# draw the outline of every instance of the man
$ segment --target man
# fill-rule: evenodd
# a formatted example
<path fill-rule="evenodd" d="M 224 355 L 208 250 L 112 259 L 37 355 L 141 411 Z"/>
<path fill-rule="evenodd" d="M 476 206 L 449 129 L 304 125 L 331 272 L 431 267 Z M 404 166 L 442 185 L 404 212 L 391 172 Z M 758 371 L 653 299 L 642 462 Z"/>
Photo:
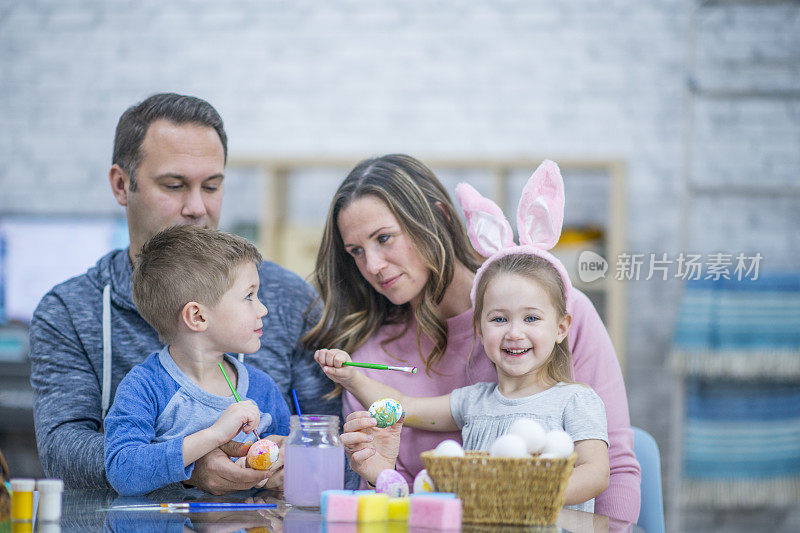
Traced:
<path fill-rule="evenodd" d="M 130 238 L 130 248 L 109 253 L 84 274 L 58 285 L 45 295 L 35 311 L 30 330 L 31 381 L 35 394 L 34 413 L 38 450 L 46 475 L 63 479 L 67 487 L 110 487 L 104 471 L 102 421 L 119 383 L 129 370 L 162 347 L 155 330 L 140 316 L 132 300 L 131 267 L 142 245 L 155 233 L 172 225 L 191 224 L 216 229 L 221 209 L 228 141 L 220 114 L 204 100 L 170 93 L 154 95 L 124 112 L 117 126 L 109 183 L 117 202 L 125 208 Z M 299 277 L 272 263 L 264 262 L 260 271 L 259 299 L 266 305 L 261 349 L 247 361 L 270 374 L 288 402 L 291 389 L 296 389 L 303 411 L 324 414 L 341 414 L 341 396 L 325 401 L 320 398 L 334 387 L 323 374 L 310 353 L 298 347 L 298 341 L 312 321 L 305 319 L 305 313 L 313 299 L 313 291 Z M 235 466 L 227 456 L 243 454 L 234 442 L 199 459 L 188 483 L 217 494 L 246 489 L 264 481 L 265 473 Z M 267 480 L 267 488 L 281 485 L 281 475 Z"/>

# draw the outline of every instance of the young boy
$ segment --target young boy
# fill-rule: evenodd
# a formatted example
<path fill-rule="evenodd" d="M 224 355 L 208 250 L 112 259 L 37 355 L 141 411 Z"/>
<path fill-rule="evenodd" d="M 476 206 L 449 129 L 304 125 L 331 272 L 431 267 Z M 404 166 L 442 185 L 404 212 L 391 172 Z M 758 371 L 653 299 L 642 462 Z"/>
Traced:
<path fill-rule="evenodd" d="M 240 362 L 226 353 L 253 353 L 259 349 L 262 323 L 268 309 L 256 298 L 259 285 L 258 269 L 262 259 L 256 248 L 244 239 L 227 233 L 190 226 L 176 226 L 156 234 L 142 247 L 132 278 L 134 300 L 140 313 L 155 329 L 166 346 L 132 369 L 119 385 L 113 404 L 105 420 L 105 462 L 107 477 L 117 492 L 124 495 L 144 494 L 171 483 L 189 479 L 195 461 L 217 447 L 232 440 L 244 441 L 249 435 L 288 434 L 290 416 L 287 405 L 273 380 L 263 372 Z M 242 401 L 236 402 L 218 364 L 224 366 Z"/>

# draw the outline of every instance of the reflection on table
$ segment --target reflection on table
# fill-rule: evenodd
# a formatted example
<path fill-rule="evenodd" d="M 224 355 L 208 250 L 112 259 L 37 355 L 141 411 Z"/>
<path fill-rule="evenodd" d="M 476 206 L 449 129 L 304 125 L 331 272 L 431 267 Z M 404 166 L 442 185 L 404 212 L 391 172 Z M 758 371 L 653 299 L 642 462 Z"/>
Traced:
<path fill-rule="evenodd" d="M 140 497 L 123 497 L 110 490 L 66 490 L 64 496 L 61 524 L 37 524 L 34 530 L 30 524 L 14 524 L 12 533 L 38 531 L 44 533 L 62 533 L 78 531 L 145 532 L 180 532 L 197 531 L 217 533 L 239 532 L 334 533 L 429 533 L 433 530 L 406 527 L 406 523 L 394 522 L 360 524 L 323 522 L 319 510 L 294 508 L 284 502 L 281 492 L 263 491 L 247 491 L 225 496 L 213 496 L 194 489 L 185 489 L 179 486 L 171 486 Z M 524 532 L 559 533 L 563 532 L 584 533 L 629 532 L 642 531 L 634 525 L 594 514 L 565 509 L 560 514 L 556 525 L 537 527 L 463 524 L 462 532 Z M 111 506 L 194 501 L 276 503 L 275 509 L 179 513 L 144 511 L 110 511 Z"/>

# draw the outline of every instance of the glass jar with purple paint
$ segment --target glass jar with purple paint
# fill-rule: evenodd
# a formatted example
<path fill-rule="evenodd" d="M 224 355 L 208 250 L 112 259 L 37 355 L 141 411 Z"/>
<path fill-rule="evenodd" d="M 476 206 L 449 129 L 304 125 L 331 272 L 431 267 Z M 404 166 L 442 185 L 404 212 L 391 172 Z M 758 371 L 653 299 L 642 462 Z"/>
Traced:
<path fill-rule="evenodd" d="M 290 433 L 286 441 L 284 452 L 284 496 L 287 502 L 297 507 L 320 507 L 320 493 L 325 490 L 334 489 L 340 490 L 344 488 L 344 450 L 339 434 L 339 417 L 334 415 L 292 415 L 290 421 Z"/>

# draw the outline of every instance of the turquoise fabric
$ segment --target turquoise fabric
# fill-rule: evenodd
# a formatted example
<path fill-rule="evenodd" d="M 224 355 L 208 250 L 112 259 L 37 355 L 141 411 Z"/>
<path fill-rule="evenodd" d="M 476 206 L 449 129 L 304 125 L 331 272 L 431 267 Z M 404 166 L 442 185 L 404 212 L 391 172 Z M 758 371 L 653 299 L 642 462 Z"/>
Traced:
<path fill-rule="evenodd" d="M 673 342 L 674 350 L 683 351 L 696 350 L 717 352 L 768 349 L 800 349 L 800 273 L 772 273 L 763 275 L 756 280 L 702 280 L 687 282 L 676 324 Z"/>
<path fill-rule="evenodd" d="M 642 428 L 632 427 L 634 435 L 634 452 L 641 467 L 641 503 L 639 517 L 637 523 L 649 533 L 664 533 L 665 529 L 664 512 L 662 490 L 661 459 L 658 445 L 652 436 Z"/>
<path fill-rule="evenodd" d="M 699 280 L 686 283 L 674 333 L 672 364 L 684 382 L 681 501 L 691 506 L 736 507 L 793 504 L 800 498 L 800 272 L 771 273 L 763 273 L 757 280 Z"/>

